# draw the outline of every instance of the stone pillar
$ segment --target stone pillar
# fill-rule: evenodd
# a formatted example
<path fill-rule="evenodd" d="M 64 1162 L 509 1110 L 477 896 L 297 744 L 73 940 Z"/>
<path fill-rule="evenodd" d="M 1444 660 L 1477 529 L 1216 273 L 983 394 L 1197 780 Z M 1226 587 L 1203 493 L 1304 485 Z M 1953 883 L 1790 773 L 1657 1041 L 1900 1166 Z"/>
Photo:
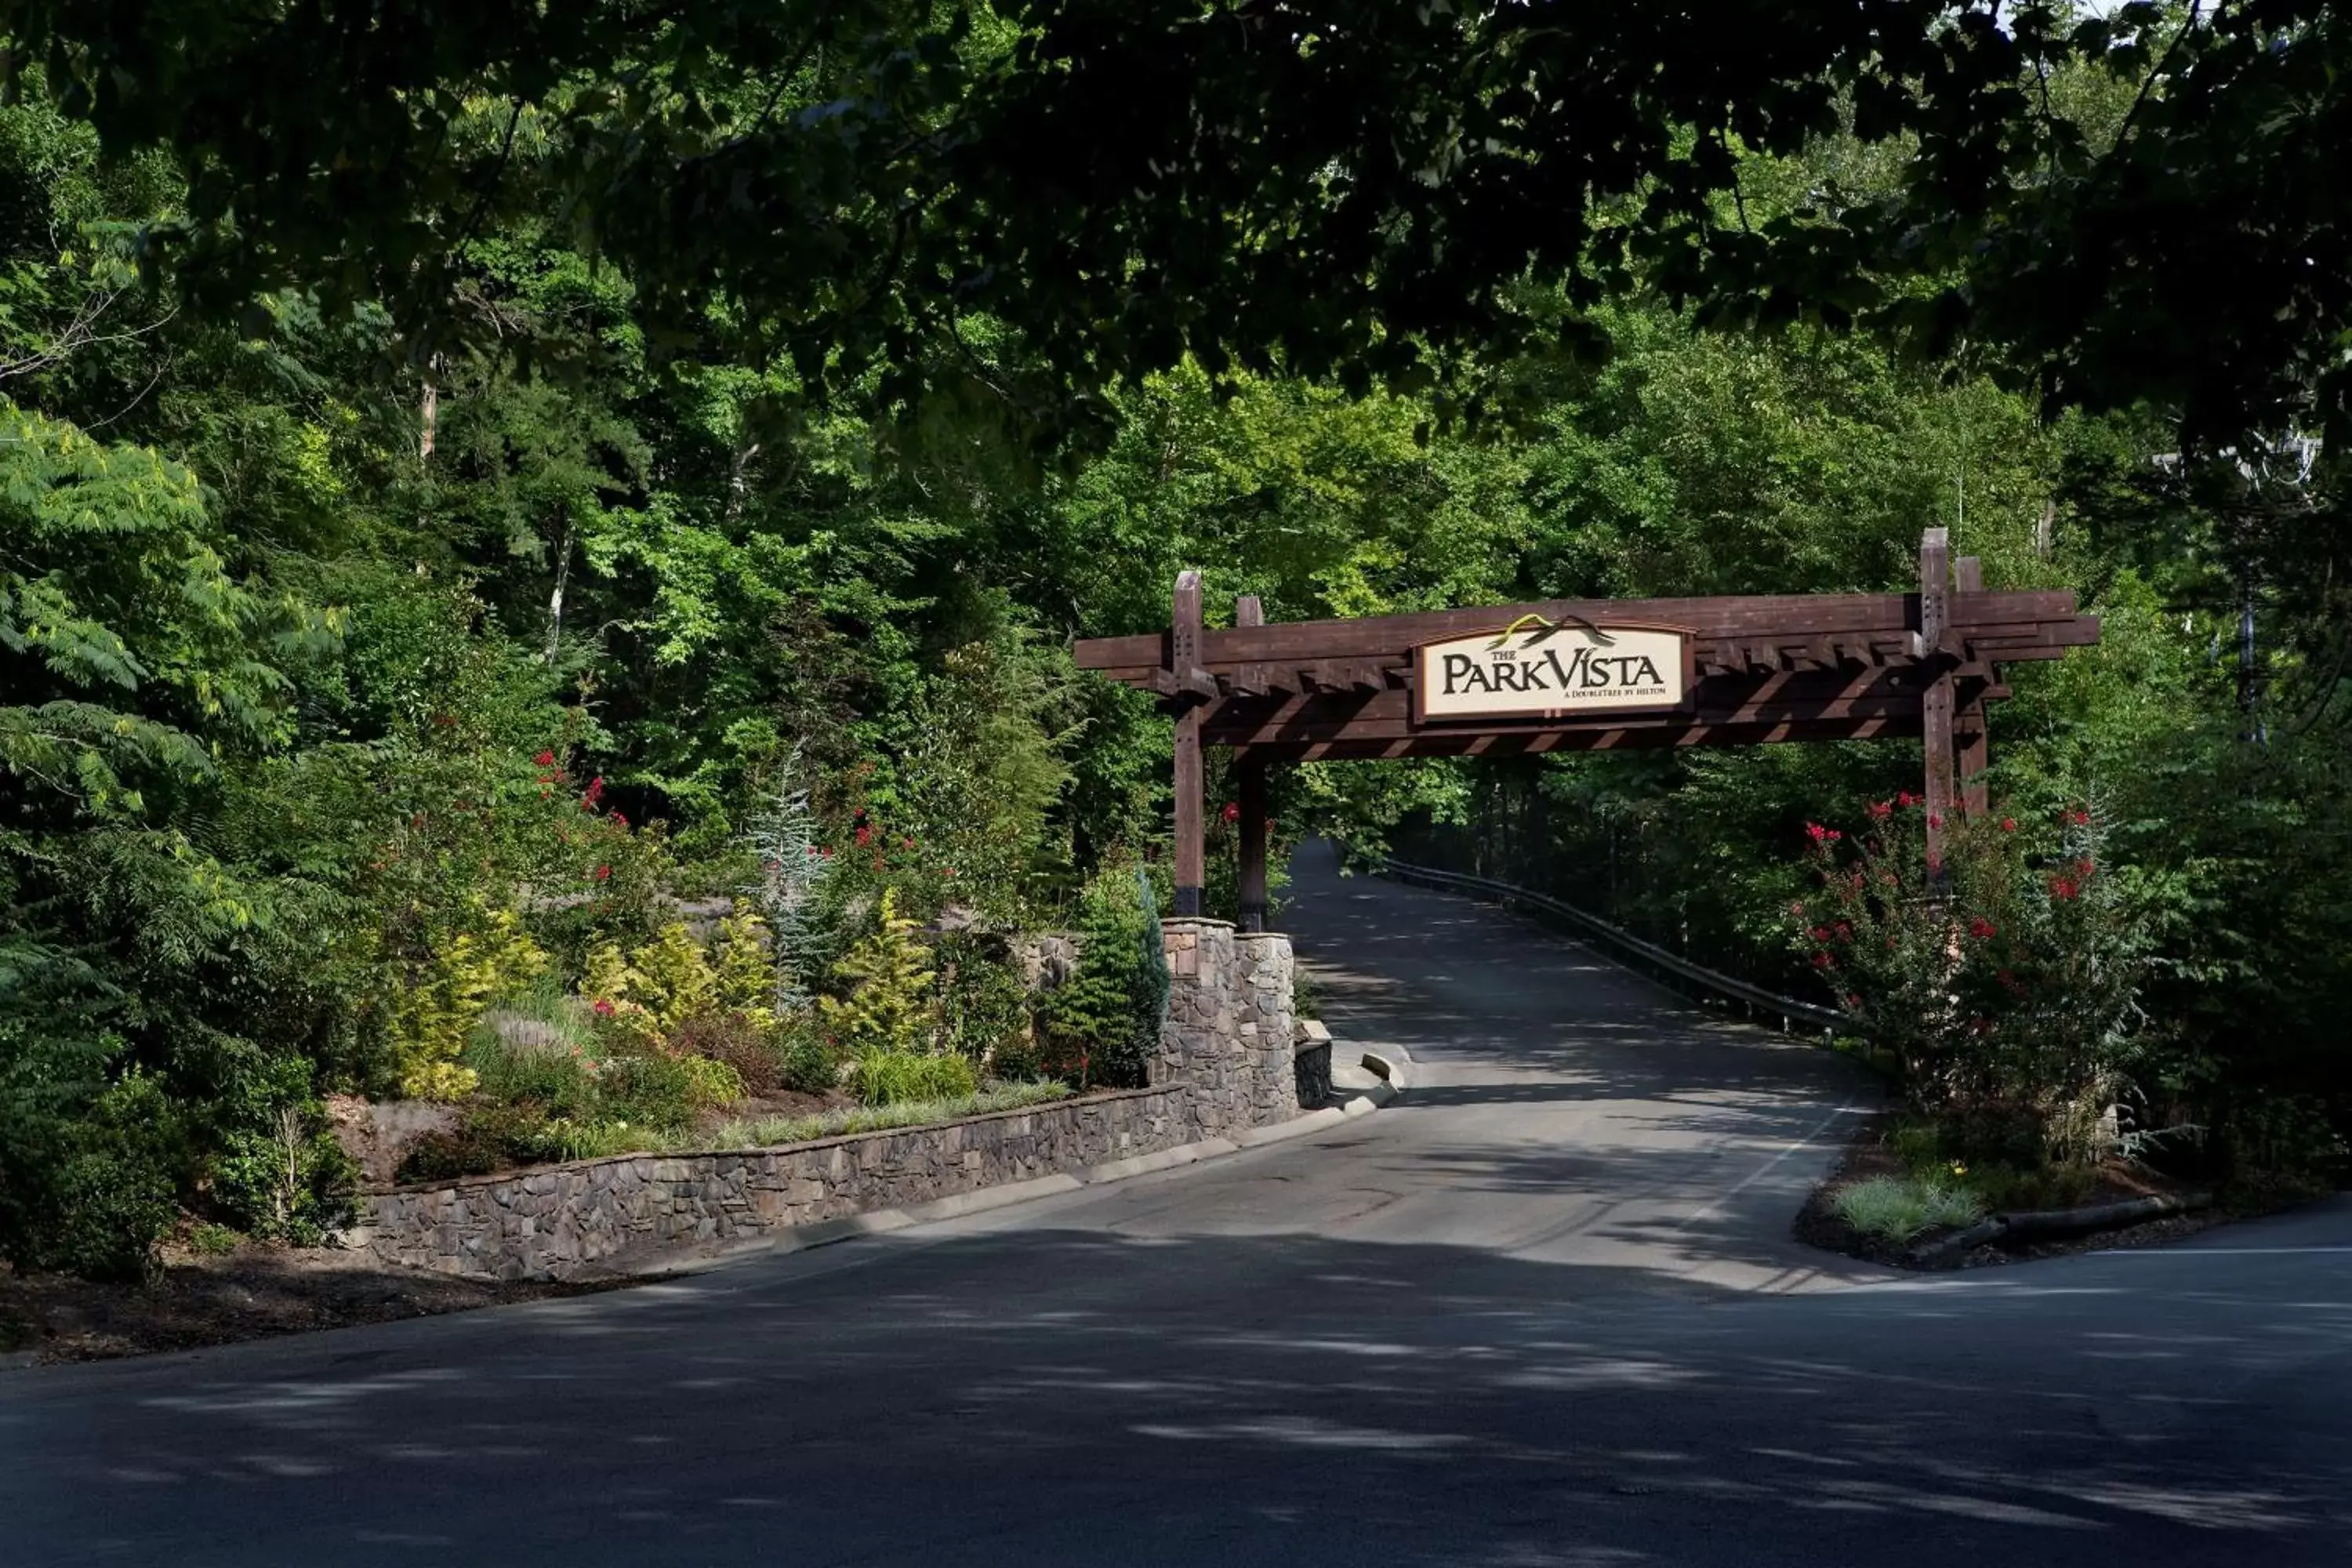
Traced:
<path fill-rule="evenodd" d="M 1299 1112 L 1293 1045 L 1293 952 L 1287 936 L 1273 932 L 1244 932 L 1235 938 L 1238 1041 L 1249 1098 L 1251 1126 L 1264 1126 L 1288 1120 Z"/>
<path fill-rule="evenodd" d="M 1234 1125 L 1232 1072 L 1233 1044 L 1238 1025 L 1231 988 L 1234 930 L 1229 922 L 1195 916 L 1179 916 L 1162 921 L 1163 940 L 1170 973 L 1170 1005 L 1149 1077 L 1151 1086 L 1183 1089 L 1184 1113 L 1193 1137 L 1218 1136 Z"/>
<path fill-rule="evenodd" d="M 1182 1088 L 1187 1119 L 1194 1137 L 1216 1137 L 1286 1120 L 1298 1113 L 1292 1048 L 1291 990 L 1292 961 L 1289 940 L 1279 933 L 1237 934 L 1231 923 L 1198 917 L 1175 917 L 1163 921 L 1163 936 L 1171 973 L 1170 1010 L 1150 1075 L 1151 1085 Z"/>

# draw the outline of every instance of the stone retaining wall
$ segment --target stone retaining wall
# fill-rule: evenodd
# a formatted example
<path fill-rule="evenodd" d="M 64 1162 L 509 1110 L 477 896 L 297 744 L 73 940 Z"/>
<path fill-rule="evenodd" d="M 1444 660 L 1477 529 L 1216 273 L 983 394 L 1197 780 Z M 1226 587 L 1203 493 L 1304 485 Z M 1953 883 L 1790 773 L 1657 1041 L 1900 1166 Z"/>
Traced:
<path fill-rule="evenodd" d="M 639 1155 L 566 1163 L 430 1188 L 399 1190 L 365 1199 L 366 1221 L 353 1239 L 384 1262 L 482 1279 L 563 1279 L 669 1248 L 741 1240 L 760 1234 L 908 1205 L 1173 1147 L 1192 1139 L 1179 1089 L 1147 1089 L 1113 1092 L 929 1126 L 852 1135 L 779 1148 L 679 1155 Z"/>
<path fill-rule="evenodd" d="M 364 1197 L 353 1241 L 384 1262 L 488 1279 L 563 1279 L 671 1248 L 715 1244 L 1068 1171 L 1289 1120 L 1301 1109 L 1293 1049 L 1290 942 L 1278 933 L 1236 933 L 1227 922 L 1186 918 L 1164 922 L 1171 973 L 1171 1009 L 1145 1087 L 935 1125 L 846 1136 L 771 1149 L 583 1161 L 431 1187 L 396 1190 Z"/>

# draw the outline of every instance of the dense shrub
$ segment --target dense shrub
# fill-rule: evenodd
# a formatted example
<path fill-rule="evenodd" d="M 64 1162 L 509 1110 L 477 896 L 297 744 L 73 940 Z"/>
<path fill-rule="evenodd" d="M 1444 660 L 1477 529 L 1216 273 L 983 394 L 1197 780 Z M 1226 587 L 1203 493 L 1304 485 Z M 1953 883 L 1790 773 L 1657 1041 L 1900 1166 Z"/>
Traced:
<path fill-rule="evenodd" d="M 2112 1152 L 2143 1038 L 2137 996 L 2148 971 L 2146 924 L 2103 856 L 2104 830 L 2092 811 L 2071 808 L 2046 836 L 2022 831 L 2015 818 L 1990 817 L 1945 824 L 1946 864 L 1930 866 L 1924 848 L 1925 807 L 1906 795 L 1869 807 L 1870 826 L 1852 836 L 1815 824 L 1807 828 L 1821 892 L 1792 909 L 1813 966 L 1870 1043 L 1893 1054 L 1912 1102 L 1983 1143 L 2001 1136 L 2034 1146 L 2031 1160 L 2084 1161 Z"/>
<path fill-rule="evenodd" d="M 783 1088 L 805 1094 L 824 1094 L 838 1088 L 845 1058 L 813 1022 L 803 1020 L 783 1026 L 783 1045 L 779 1076 Z"/>
<path fill-rule="evenodd" d="M 261 1057 L 237 1079 L 236 1095 L 215 1100 L 214 1108 L 223 1123 L 209 1170 L 208 1196 L 212 1204 L 246 1234 L 311 1247 L 349 1220 L 359 1172 L 354 1162 L 334 1136 L 310 1086 L 310 1065 L 297 1056 Z"/>
<path fill-rule="evenodd" d="M 972 1095 L 978 1084 L 972 1062 L 961 1056 L 869 1048 L 852 1058 L 850 1083 L 862 1104 L 882 1106 L 919 1101 L 954 1100 Z"/>
<path fill-rule="evenodd" d="M 1082 1087 L 1091 1083 L 1130 1085 L 1142 1083 L 1167 1007 L 1170 981 L 1155 902 L 1140 871 L 1114 866 L 1088 881 L 1079 903 L 1080 955 L 1071 980 L 1049 994 L 1045 1021 L 1058 1056 L 1057 1068 Z"/>
<path fill-rule="evenodd" d="M 999 1066 L 1024 1060 L 1030 1047 L 1033 1027 L 1031 997 L 1019 969 L 1003 940 L 970 931 L 944 933 L 934 945 L 933 954 L 939 975 L 941 1047 L 983 1066 L 1002 1076 L 1022 1076 Z"/>
<path fill-rule="evenodd" d="M 766 1095 L 782 1085 L 785 1069 L 785 1051 L 778 1037 L 784 1032 L 775 1024 L 765 1027 L 740 1010 L 708 1014 L 687 1021 L 669 1036 L 668 1047 L 680 1056 L 708 1059 L 724 1065 L 735 1074 L 743 1094 Z"/>
<path fill-rule="evenodd" d="M 1900 1243 L 1930 1228 L 1969 1225 L 1983 1213 L 1981 1202 L 1973 1192 L 1958 1186 L 1914 1177 L 1876 1176 L 1840 1188 L 1832 1202 L 1836 1213 L 1862 1234 Z"/>
<path fill-rule="evenodd" d="M 23 1267 L 71 1271 L 100 1279 L 137 1279 L 152 1270 L 155 1244 L 173 1221 L 188 1154 L 183 1116 L 153 1076 L 134 1071 L 105 1089 L 75 1116 L 18 1117 L 0 1129 L 9 1141 L 0 1148 L 0 1236 L 10 1258 Z"/>
<path fill-rule="evenodd" d="M 846 1052 L 861 1057 L 870 1053 L 916 1054 L 929 1045 L 938 1025 L 930 955 L 916 936 L 917 921 L 900 913 L 896 888 L 885 888 L 879 897 L 875 929 L 850 946 L 834 968 L 847 995 L 820 997 L 820 1010 L 826 1030 Z"/>

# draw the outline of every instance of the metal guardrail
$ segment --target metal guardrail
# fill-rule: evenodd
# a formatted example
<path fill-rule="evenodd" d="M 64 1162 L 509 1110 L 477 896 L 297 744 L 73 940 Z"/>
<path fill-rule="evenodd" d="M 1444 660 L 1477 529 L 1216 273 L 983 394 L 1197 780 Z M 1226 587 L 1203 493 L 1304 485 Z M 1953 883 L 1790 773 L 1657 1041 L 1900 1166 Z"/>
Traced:
<path fill-rule="evenodd" d="M 1523 905 L 1559 918 L 1642 963 L 1659 969 L 1717 998 L 1741 1005 L 1753 1016 L 1779 1017 L 1786 1034 L 1851 1029 L 1853 1024 L 1836 1010 L 1782 995 L 1685 960 L 1606 921 L 1550 896 L 1482 877 L 1418 866 L 1386 858 L 1381 873 L 1404 881 L 1423 883 L 1438 888 L 1489 895 L 1507 904 Z"/>

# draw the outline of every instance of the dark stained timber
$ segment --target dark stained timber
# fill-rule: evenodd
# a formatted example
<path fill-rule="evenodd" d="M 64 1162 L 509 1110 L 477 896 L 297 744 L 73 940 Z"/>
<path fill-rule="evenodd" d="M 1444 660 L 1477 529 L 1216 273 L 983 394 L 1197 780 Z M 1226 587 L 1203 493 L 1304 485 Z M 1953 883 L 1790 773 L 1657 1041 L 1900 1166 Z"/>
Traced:
<path fill-rule="evenodd" d="M 1174 869 L 1180 911 L 1197 912 L 1204 882 L 1202 746 L 1236 747 L 1244 762 L 1245 842 L 1262 835 L 1263 766 L 1272 761 L 1529 754 L 1559 751 L 1763 744 L 1875 738 L 1922 739 L 1933 858 L 1941 854 L 1941 823 L 1955 812 L 1988 810 L 1989 705 L 2010 695 L 1997 665 L 2053 659 L 2099 641 L 2099 626 L 2068 590 L 1985 591 L 1975 558 L 1951 559 L 1945 531 L 1929 529 L 1922 539 L 1919 593 L 1548 602 L 1465 608 L 1364 619 L 1265 625 L 1255 596 L 1236 600 L 1232 627 L 1204 626 L 1198 573 L 1180 576 L 1166 631 L 1077 642 L 1077 666 L 1156 694 L 1175 722 Z M 1416 706 L 1415 649 L 1493 636 L 1470 657 L 1503 662 L 1537 658 L 1511 650 L 1560 634 L 1598 637 L 1617 627 L 1638 645 L 1639 628 L 1669 629 L 1683 640 L 1683 678 L 1675 705 L 1638 711 L 1645 687 L 1577 711 L 1583 696 L 1532 675 L 1463 687 L 1499 694 L 1465 704 L 1450 685 L 1460 664 L 1448 646 L 1444 714 Z M 1505 639 L 1507 628 L 1544 627 Z"/>

